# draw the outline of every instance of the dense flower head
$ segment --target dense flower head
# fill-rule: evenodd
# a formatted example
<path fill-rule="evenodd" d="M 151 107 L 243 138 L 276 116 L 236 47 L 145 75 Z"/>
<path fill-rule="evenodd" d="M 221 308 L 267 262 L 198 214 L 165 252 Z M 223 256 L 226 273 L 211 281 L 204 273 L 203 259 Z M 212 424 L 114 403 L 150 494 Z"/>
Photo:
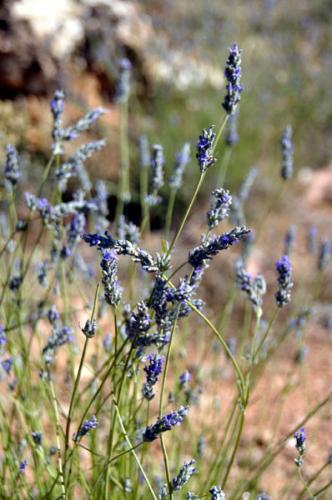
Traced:
<path fill-rule="evenodd" d="M 104 108 L 98 107 L 93 109 L 88 112 L 80 119 L 73 125 L 67 128 L 62 130 L 61 135 L 61 139 L 65 141 L 70 141 L 75 139 L 82 133 L 88 130 L 91 126 L 93 124 L 103 115 L 107 112 Z"/>
<path fill-rule="evenodd" d="M 64 110 L 65 98 L 63 90 L 56 90 L 54 94 L 53 98 L 50 103 L 50 107 L 53 118 L 53 122 L 52 137 L 54 142 L 57 143 L 61 140 L 62 121 L 62 117 Z"/>
<path fill-rule="evenodd" d="M 9 375 L 11 371 L 13 365 L 13 361 L 12 356 L 1 361 L 1 365 L 4 371 Z"/>
<path fill-rule="evenodd" d="M 242 51 L 237 44 L 233 44 L 229 50 L 229 54 L 228 58 L 226 62 L 225 72 L 225 76 L 227 81 L 226 87 L 227 93 L 222 104 L 223 107 L 228 115 L 232 115 L 235 111 L 237 106 L 240 101 L 241 95 L 243 88 L 241 84 L 241 55 Z"/>
<path fill-rule="evenodd" d="M 162 371 L 164 360 L 164 356 L 161 356 L 156 354 L 152 354 L 147 357 L 148 364 L 144 367 L 144 370 L 146 374 L 146 379 L 148 383 L 152 385 L 156 384 L 157 381 L 159 376 Z"/>
<path fill-rule="evenodd" d="M 104 287 L 104 293 L 105 299 L 108 304 L 112 306 L 117 306 L 121 300 L 122 294 L 122 289 L 120 285 L 117 277 L 118 271 L 118 259 L 117 255 L 115 251 L 110 249 L 101 249 L 102 259 L 100 264 L 102 271 L 102 283 Z"/>
<path fill-rule="evenodd" d="M 181 490 L 183 486 L 187 484 L 191 477 L 196 471 L 196 461 L 193 459 L 189 461 L 184 463 L 176 477 L 172 479 L 171 486 L 172 492 Z"/>
<path fill-rule="evenodd" d="M 144 367 L 144 371 L 146 375 L 146 382 L 144 383 L 142 392 L 144 397 L 149 400 L 153 399 L 154 396 L 153 387 L 157 382 L 158 378 L 162 371 L 164 362 L 164 357 L 156 354 L 152 354 L 147 357 L 148 364 Z"/>
<path fill-rule="evenodd" d="M 295 432 L 294 436 L 295 440 L 295 446 L 298 451 L 300 451 L 304 449 L 306 438 L 305 432 L 304 428 L 301 428 L 299 431 Z"/>
<path fill-rule="evenodd" d="M 36 444 L 40 446 L 42 443 L 43 436 L 41 432 L 37 431 L 35 431 L 31 433 L 31 436 L 35 444 Z"/>
<path fill-rule="evenodd" d="M 256 277 L 252 277 L 245 269 L 241 260 L 237 263 L 236 270 L 236 283 L 239 288 L 246 293 L 252 305 L 253 309 L 257 315 L 261 315 L 262 312 L 263 296 L 266 292 L 266 285 L 264 277 L 261 275 L 257 275 Z"/>
<path fill-rule="evenodd" d="M 232 230 L 219 236 L 213 235 L 207 239 L 203 241 L 203 243 L 189 252 L 188 261 L 191 265 L 195 268 L 203 264 L 204 261 L 212 259 L 213 256 L 217 255 L 220 251 L 225 250 L 230 246 L 237 243 L 247 235 L 251 231 L 243 227 L 237 227 Z"/>
<path fill-rule="evenodd" d="M 59 347 L 67 343 L 71 343 L 73 340 L 73 332 L 71 328 L 67 326 L 63 326 L 59 321 L 53 325 L 52 332 L 48 339 L 46 346 L 43 349 L 43 357 L 46 364 L 50 364 L 54 359 L 55 354 Z"/>
<path fill-rule="evenodd" d="M 291 178 L 293 174 L 293 155 L 294 147 L 292 141 L 292 127 L 288 125 L 285 129 L 281 139 L 282 159 L 281 172 L 281 176 L 285 181 Z"/>
<path fill-rule="evenodd" d="M 96 331 L 97 323 L 95 319 L 87 319 L 85 324 L 83 328 L 82 329 L 83 334 L 88 338 L 91 338 L 95 336 Z"/>
<path fill-rule="evenodd" d="M 276 268 L 278 275 L 278 283 L 279 289 L 275 295 L 276 300 L 278 307 L 282 307 L 286 305 L 290 302 L 291 298 L 291 290 L 293 286 L 292 277 L 292 266 L 290 261 L 287 255 L 283 255 L 281 259 L 276 262 Z"/>
<path fill-rule="evenodd" d="M 306 445 L 306 437 L 304 428 L 299 429 L 296 433 L 295 431 L 294 437 L 295 441 L 295 447 L 298 453 L 298 455 L 295 459 L 294 461 L 297 466 L 300 467 L 303 465 L 304 459 L 303 459 L 305 451 Z"/>
<path fill-rule="evenodd" d="M 87 172 L 84 166 L 84 162 L 107 145 L 105 140 L 96 140 L 84 144 L 77 149 L 75 153 L 62 163 L 55 169 L 55 176 L 57 180 L 60 191 L 64 192 L 67 187 L 68 180 L 76 176 L 79 179 L 81 186 L 84 191 L 89 191 L 92 186 Z"/>
<path fill-rule="evenodd" d="M 211 500 L 226 500 L 226 498 L 225 494 L 221 488 L 222 487 L 216 486 L 212 486 L 209 491 L 209 492 L 211 495 Z"/>
<path fill-rule="evenodd" d="M 98 424 L 97 418 L 93 415 L 90 419 L 85 420 L 85 421 L 79 429 L 78 432 L 73 435 L 73 440 L 75 441 L 79 441 L 81 437 L 85 436 L 90 430 L 95 430 Z"/>
<path fill-rule="evenodd" d="M 175 426 L 181 424 L 189 411 L 189 407 L 181 407 L 177 411 L 173 411 L 170 413 L 159 418 L 155 424 L 146 427 L 143 434 L 143 440 L 149 442 L 154 441 L 160 434 L 170 430 Z"/>
<path fill-rule="evenodd" d="M 4 166 L 4 175 L 5 183 L 14 187 L 17 183 L 18 179 L 20 178 L 21 174 L 19 167 L 18 158 L 18 154 L 16 148 L 9 144 L 6 147 L 6 160 Z"/>
<path fill-rule="evenodd" d="M 165 160 L 164 156 L 163 147 L 158 144 L 154 144 L 152 149 L 151 164 L 152 177 L 151 178 L 151 184 L 152 196 L 157 197 L 157 193 L 164 184 L 164 170 Z"/>
<path fill-rule="evenodd" d="M 229 193 L 230 192 L 222 188 L 218 188 L 212 192 L 212 196 L 215 198 L 215 202 L 207 213 L 208 227 L 210 231 L 217 226 L 221 221 L 228 217 L 231 204 L 232 204 L 232 198 Z"/>
<path fill-rule="evenodd" d="M 183 181 L 183 177 L 186 167 L 189 162 L 190 158 L 190 143 L 185 143 L 181 151 L 177 153 L 174 168 L 173 173 L 169 180 L 169 184 L 172 189 L 176 190 L 181 188 Z"/>
<path fill-rule="evenodd" d="M 18 470 L 19 470 L 19 473 L 23 474 L 25 471 L 27 464 L 27 460 L 25 459 L 20 462 Z"/>
<path fill-rule="evenodd" d="M 213 130 L 213 126 L 203 130 L 196 145 L 196 155 L 201 173 L 203 173 L 216 162 L 216 158 L 213 155 L 213 148 L 216 136 L 215 132 Z"/>

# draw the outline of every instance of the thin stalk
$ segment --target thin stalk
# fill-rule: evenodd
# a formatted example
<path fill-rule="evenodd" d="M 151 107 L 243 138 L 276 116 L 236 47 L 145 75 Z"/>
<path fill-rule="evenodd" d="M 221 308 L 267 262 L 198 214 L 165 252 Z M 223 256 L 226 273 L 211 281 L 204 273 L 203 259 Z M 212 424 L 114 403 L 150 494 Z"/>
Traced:
<path fill-rule="evenodd" d="M 76 394 L 80 380 L 83 366 L 85 358 L 89 339 L 86 335 L 82 353 L 78 370 L 75 381 L 74 386 L 71 397 L 70 403 L 67 420 L 65 438 L 65 459 L 68 448 L 69 444 L 70 429 L 72 417 L 72 413 L 74 409 Z M 100 287 L 100 283 L 98 283 L 96 289 L 92 311 L 90 320 L 93 321 L 95 316 L 99 291 Z"/>
<path fill-rule="evenodd" d="M 194 192 L 191 200 L 184 216 L 174 236 L 169 249 L 166 255 L 170 255 L 172 250 L 177 242 L 181 234 L 185 224 L 191 212 L 193 206 L 196 200 L 197 196 L 205 178 L 207 171 L 202 172 L 200 176 Z M 215 150 L 217 146 L 223 131 L 228 119 L 228 115 L 222 120 L 222 121 L 212 149 L 212 155 Z"/>
<path fill-rule="evenodd" d="M 122 418 L 118 408 L 118 406 L 115 400 L 113 400 L 118 419 L 119 419 L 120 426 L 123 433 L 126 441 L 129 446 L 139 468 L 145 480 L 150 491 L 151 495 L 154 500 L 157 500 L 157 497 L 154 492 L 149 480 L 139 459 L 130 440 L 126 430 L 124 426 Z"/>
<path fill-rule="evenodd" d="M 314 498 L 318 498 L 319 495 L 324 492 L 332 486 L 332 480 L 331 480 L 327 483 L 321 488 L 315 492 L 314 493 Z"/>
<path fill-rule="evenodd" d="M 293 427 L 291 431 L 283 438 L 269 451 L 267 451 L 262 459 L 258 464 L 256 468 L 256 471 L 252 478 L 246 481 L 241 491 L 245 491 L 257 482 L 258 479 L 267 467 L 273 462 L 276 457 L 284 447 L 287 442 L 294 434 L 297 430 L 305 425 L 308 420 L 309 420 L 322 408 L 332 399 L 332 393 L 329 393 L 329 395 L 319 402 L 297 425 Z"/>
<path fill-rule="evenodd" d="M 327 467 L 331 465 L 329 462 L 326 462 L 314 473 L 306 483 L 306 486 L 309 487 L 320 475 Z M 304 487 L 299 494 L 297 498 L 297 500 L 301 500 L 302 497 L 306 491 L 306 488 Z"/>
<path fill-rule="evenodd" d="M 236 360 L 230 350 L 227 344 L 220 333 L 217 329 L 206 316 L 193 305 L 190 301 L 185 301 L 188 305 L 207 325 L 211 329 L 218 339 L 220 343 L 221 343 L 231 362 L 238 377 L 239 381 L 239 387 L 241 398 L 241 400 L 244 394 L 245 385 L 245 381 L 241 370 Z"/>
<path fill-rule="evenodd" d="M 189 216 L 196 199 L 204 180 L 206 173 L 207 172 L 203 172 L 200 176 L 191 200 L 184 216 L 175 234 L 168 250 L 167 255 L 170 255 L 171 252 L 178 240 Z"/>
<path fill-rule="evenodd" d="M 165 224 L 165 239 L 167 240 L 168 238 L 171 226 L 172 219 L 174 207 L 176 196 L 177 191 L 173 188 L 171 188 L 168 203 L 166 215 Z"/>
<path fill-rule="evenodd" d="M 166 382 L 169 367 L 171 352 L 177 320 L 178 315 L 179 311 L 179 307 L 178 306 L 175 319 L 173 323 L 169 342 L 166 356 L 165 365 L 162 378 L 161 389 L 159 403 L 159 418 L 161 418 L 163 411 L 163 401 L 165 392 Z M 171 500 L 173 499 L 172 489 L 171 484 L 171 480 L 169 468 L 168 457 L 167 452 L 162 435 L 160 435 L 160 441 L 162 449 L 163 454 L 164 464 L 169 495 Z"/>
<path fill-rule="evenodd" d="M 66 489 L 64 477 L 64 472 L 61 453 L 61 447 L 60 432 L 61 428 L 59 412 L 58 407 L 57 400 L 53 383 L 51 377 L 49 372 L 49 383 L 51 392 L 51 396 L 56 423 L 56 438 L 57 452 L 58 468 L 61 490 L 61 499 L 66 500 L 67 496 L 66 493 Z"/>
<path fill-rule="evenodd" d="M 255 350 L 253 354 L 253 362 L 254 362 L 261 349 L 263 345 L 276 320 L 280 310 L 281 309 L 277 308 L 274 313 L 261 340 L 258 346 Z"/>
<path fill-rule="evenodd" d="M 314 498 L 310 489 L 306 481 L 303 476 L 301 469 L 301 467 L 298 467 L 298 474 L 300 479 L 304 486 L 304 489 L 307 493 L 310 499 Z"/>
<path fill-rule="evenodd" d="M 222 482 L 222 489 L 225 489 L 226 484 L 233 464 L 238 450 L 242 434 L 244 423 L 244 409 L 241 409 L 240 420 L 239 426 L 235 443 L 231 457 L 231 458 L 228 464 L 225 475 Z"/>

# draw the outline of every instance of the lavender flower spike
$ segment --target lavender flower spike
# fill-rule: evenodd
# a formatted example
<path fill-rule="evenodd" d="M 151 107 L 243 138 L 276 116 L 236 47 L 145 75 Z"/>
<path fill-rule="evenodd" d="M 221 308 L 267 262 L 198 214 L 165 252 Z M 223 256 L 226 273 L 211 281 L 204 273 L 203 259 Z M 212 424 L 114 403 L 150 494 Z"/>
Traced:
<path fill-rule="evenodd" d="M 157 383 L 159 375 L 162 371 L 164 361 L 164 357 L 154 354 L 147 356 L 149 364 L 144 367 L 144 370 L 146 374 L 146 381 L 143 385 L 142 393 L 144 398 L 148 400 L 152 400 L 155 395 L 153 390 L 153 386 Z"/>
<path fill-rule="evenodd" d="M 229 193 L 230 192 L 223 189 L 224 188 L 219 188 L 212 192 L 213 197 L 214 195 L 215 201 L 211 207 L 207 214 L 208 226 L 210 230 L 214 228 L 223 220 L 228 216 L 231 204 L 232 204 L 232 198 Z"/>
<path fill-rule="evenodd" d="M 227 88 L 227 93 L 222 104 L 223 107 L 228 115 L 232 115 L 235 111 L 237 106 L 240 101 L 241 95 L 243 88 L 241 84 L 241 54 L 242 50 L 238 46 L 237 44 L 233 44 L 229 51 L 229 55 L 226 63 L 225 72 L 225 76 L 227 81 L 226 90 Z"/>
<path fill-rule="evenodd" d="M 151 442 L 155 440 L 161 433 L 171 430 L 175 426 L 181 424 L 186 416 L 189 410 L 189 406 L 183 407 L 182 406 L 177 410 L 165 415 L 158 419 L 156 423 L 150 426 L 147 426 L 143 434 L 143 440 L 147 442 Z"/>
<path fill-rule="evenodd" d="M 226 498 L 225 494 L 221 488 L 222 487 L 216 486 L 212 486 L 209 492 L 211 495 L 211 500 L 226 500 Z"/>
<path fill-rule="evenodd" d="M 206 240 L 199 246 L 195 248 L 189 252 L 188 262 L 195 268 L 196 268 L 204 264 L 204 261 L 212 259 L 213 256 L 218 254 L 220 250 L 224 250 L 243 239 L 250 231 L 246 227 L 237 227 L 232 230 L 228 233 L 225 233 L 219 236 L 215 235 L 212 236 Z"/>
<path fill-rule="evenodd" d="M 17 182 L 21 175 L 19 168 L 17 151 L 15 147 L 9 144 L 6 147 L 6 159 L 4 167 L 4 174 L 5 184 L 14 188 L 16 186 Z"/>
<path fill-rule="evenodd" d="M 174 478 L 173 479 L 171 485 L 172 492 L 181 490 L 183 486 L 187 484 L 191 477 L 196 471 L 195 460 L 191 459 L 189 462 L 185 462 L 183 466 L 181 468 L 178 475 Z"/>
<path fill-rule="evenodd" d="M 281 139 L 282 157 L 281 176 L 285 181 L 291 178 L 293 174 L 293 153 L 294 149 L 292 141 L 292 127 L 288 125 L 285 129 Z"/>
<path fill-rule="evenodd" d="M 294 436 L 295 440 L 295 446 L 298 452 L 298 457 L 294 459 L 296 466 L 301 467 L 302 466 L 304 461 L 303 458 L 305 452 L 306 444 L 305 445 L 306 437 L 304 428 L 301 428 L 299 431 L 295 432 Z"/>
<path fill-rule="evenodd" d="M 290 302 L 291 298 L 291 290 L 293 286 L 292 277 L 292 266 L 290 261 L 287 255 L 283 255 L 281 259 L 276 262 L 276 269 L 279 275 L 278 280 L 279 289 L 275 295 L 276 300 L 278 307 L 282 307 L 286 305 Z"/>
<path fill-rule="evenodd" d="M 207 169 L 213 165 L 216 161 L 216 159 L 213 155 L 213 147 L 216 136 L 213 130 L 213 126 L 206 129 L 203 129 L 202 133 L 199 137 L 196 147 L 197 152 L 196 153 L 196 157 L 202 174 L 207 171 Z"/>
<path fill-rule="evenodd" d="M 85 436 L 90 430 L 96 429 L 98 422 L 95 416 L 92 416 L 90 420 L 88 419 L 85 421 L 78 431 L 78 432 L 73 435 L 73 440 L 75 441 L 79 441 L 81 437 Z"/>

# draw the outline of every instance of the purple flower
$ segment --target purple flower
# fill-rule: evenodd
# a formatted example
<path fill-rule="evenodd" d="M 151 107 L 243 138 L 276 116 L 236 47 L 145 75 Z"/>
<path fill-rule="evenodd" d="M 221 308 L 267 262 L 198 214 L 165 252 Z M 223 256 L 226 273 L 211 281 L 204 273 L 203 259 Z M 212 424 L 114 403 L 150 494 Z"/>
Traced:
<path fill-rule="evenodd" d="M 237 44 L 233 44 L 229 50 L 229 55 L 226 63 L 225 72 L 225 76 L 227 81 L 226 90 L 227 88 L 227 93 L 222 104 L 223 107 L 228 115 L 232 115 L 240 101 L 241 95 L 243 88 L 241 84 L 241 54 L 242 50 L 238 46 Z"/>
<path fill-rule="evenodd" d="M 10 373 L 13 363 L 13 360 L 11 357 L 1 361 L 1 365 L 5 372 L 8 374 Z"/>
<path fill-rule="evenodd" d="M 192 378 L 192 376 L 188 370 L 187 370 L 180 374 L 179 379 L 180 388 L 183 389 L 187 387 Z"/>
<path fill-rule="evenodd" d="M 196 158 L 197 158 L 201 173 L 203 173 L 216 162 L 216 158 L 213 155 L 213 147 L 216 135 L 213 131 L 213 127 L 206 128 L 208 129 L 203 129 L 202 133 L 199 137 L 196 147 Z"/>
<path fill-rule="evenodd" d="M 279 289 L 275 295 L 276 301 L 279 308 L 283 307 L 289 303 L 291 299 L 291 290 L 293 286 L 292 277 L 292 266 L 290 261 L 287 255 L 283 255 L 281 259 L 275 263 L 276 268 L 278 275 L 278 283 Z"/>
<path fill-rule="evenodd" d="M 211 260 L 213 256 L 217 255 L 220 251 L 225 250 L 230 246 L 237 243 L 247 235 L 251 231 L 243 227 L 237 227 L 232 230 L 219 236 L 215 235 L 211 236 L 200 245 L 189 252 L 188 261 L 195 269 L 200 266 L 207 260 Z"/>
<path fill-rule="evenodd" d="M 0 326 L 0 348 L 6 344 L 7 342 L 7 337 L 5 333 L 4 327 L 1 324 Z"/>
<path fill-rule="evenodd" d="M 152 354 L 147 357 L 148 364 L 144 368 L 146 375 L 146 381 L 143 385 L 142 392 L 144 397 L 148 400 L 152 400 L 155 395 L 153 391 L 153 386 L 157 383 L 159 375 L 162 371 L 164 360 L 164 356 L 160 356 L 156 354 Z"/>
<path fill-rule="evenodd" d="M 302 450 L 304 447 L 306 439 L 305 431 L 302 427 L 299 431 L 295 432 L 294 436 L 296 443 L 295 441 L 295 446 L 298 451 Z"/>
<path fill-rule="evenodd" d="M 220 222 L 226 218 L 229 214 L 230 207 L 232 203 L 232 198 L 229 193 L 229 191 L 222 189 L 224 188 L 219 188 L 212 192 L 212 194 L 215 198 L 215 202 L 207 213 L 208 225 L 209 230 L 215 228 Z"/>
<path fill-rule="evenodd" d="M 4 178 L 7 183 L 13 187 L 17 184 L 17 182 L 21 175 L 19 168 L 17 151 L 15 147 L 9 144 L 6 147 L 6 159 L 4 167 Z"/>
<path fill-rule="evenodd" d="M 25 471 L 25 469 L 27 465 L 27 460 L 25 459 L 20 462 L 18 470 L 19 470 L 19 473 L 23 474 Z"/>
<path fill-rule="evenodd" d="M 90 430 L 96 429 L 98 422 L 95 416 L 92 416 L 91 419 L 87 419 L 80 428 L 77 433 L 74 434 L 73 439 L 75 441 L 79 441 L 81 437 L 85 436 Z"/>
<path fill-rule="evenodd" d="M 189 407 L 181 407 L 177 410 L 165 415 L 158 419 L 156 423 L 150 426 L 147 426 L 143 434 L 143 440 L 147 442 L 151 442 L 155 440 L 160 434 L 170 430 L 175 426 L 181 424 L 189 411 Z"/>
<path fill-rule="evenodd" d="M 42 443 L 42 439 L 43 437 L 41 432 L 35 431 L 36 432 L 32 432 L 31 435 L 34 442 L 36 444 L 40 446 Z"/>

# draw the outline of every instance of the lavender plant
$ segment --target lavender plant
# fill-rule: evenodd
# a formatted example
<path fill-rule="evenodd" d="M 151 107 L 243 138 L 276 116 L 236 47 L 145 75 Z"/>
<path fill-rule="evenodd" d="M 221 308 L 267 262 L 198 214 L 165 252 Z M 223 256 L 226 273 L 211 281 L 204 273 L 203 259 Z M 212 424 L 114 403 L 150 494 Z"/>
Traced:
<path fill-rule="evenodd" d="M 14 148 L 8 145 L 3 169 L 0 261 L 3 287 L 0 296 L 0 382 L 2 386 L 0 412 L 0 470 L 3 498 L 120 499 L 124 498 L 213 499 L 276 498 L 272 489 L 266 492 L 266 472 L 282 454 L 287 457 L 286 444 L 295 435 L 298 482 L 292 486 L 291 496 L 315 498 L 326 492 L 330 484 L 323 482 L 331 457 L 309 478 L 303 474 L 306 437 L 303 428 L 331 402 L 331 392 L 299 418 L 294 415 L 294 427 L 276 434 L 265 444 L 258 424 L 263 453 L 249 453 L 256 449 L 251 433 L 247 434 L 248 412 L 262 396 L 261 384 L 270 376 L 269 369 L 304 333 L 330 261 L 330 241 L 325 234 L 318 254 L 315 230 L 308 235 L 308 250 L 313 259 L 311 273 L 319 272 L 312 293 L 299 300 L 301 279 L 289 260 L 297 258 L 292 225 L 285 239 L 275 231 L 277 249 L 267 248 L 264 265 L 252 258 L 256 250 L 256 222 L 248 211 L 249 195 L 258 169 L 251 170 L 236 195 L 217 182 L 212 194 L 213 201 L 205 215 L 195 204 L 207 177 L 218 179 L 218 146 L 228 120 L 227 149 L 237 143 L 236 112 L 243 90 L 241 82 L 241 49 L 235 44 L 230 48 L 225 70 L 226 94 L 222 106 L 224 110 L 220 128 L 206 125 L 196 143 L 196 164 L 191 164 L 189 142 L 177 153 L 171 177 L 165 180 L 163 145 L 155 144 L 150 151 L 148 138 L 140 136 L 140 194 L 131 191 L 130 179 L 128 117 L 133 65 L 122 58 L 114 96 L 120 111 L 120 178 L 115 221 L 110 220 L 108 184 L 90 177 L 85 161 L 107 145 L 105 140 L 93 140 L 79 146 L 74 154 L 66 155 L 67 144 L 88 130 L 105 112 L 101 107 L 90 111 L 75 124 L 65 127 L 65 94 L 58 89 L 51 102 L 53 147 L 39 186 L 25 190 L 19 156 Z M 164 230 L 156 245 L 150 231 L 149 214 L 168 192 L 169 197 Z M 184 214 L 173 222 L 174 204 L 187 172 L 198 180 Z M 293 148 L 290 129 L 286 129 L 282 144 L 282 178 L 291 177 Z M 143 209 L 140 228 L 123 215 L 126 202 L 139 197 Z M 282 408 L 274 413 L 264 395 L 263 410 L 270 414 L 272 434 L 283 418 Z M 289 377 L 276 399 L 285 402 L 296 386 Z M 204 288 L 204 283 L 213 274 L 221 289 Z M 283 244 L 284 255 L 276 262 L 277 286 L 273 277 L 273 261 Z M 74 180 L 71 200 L 63 195 Z M 301 367 L 296 366 L 300 384 L 305 378 Z"/>

